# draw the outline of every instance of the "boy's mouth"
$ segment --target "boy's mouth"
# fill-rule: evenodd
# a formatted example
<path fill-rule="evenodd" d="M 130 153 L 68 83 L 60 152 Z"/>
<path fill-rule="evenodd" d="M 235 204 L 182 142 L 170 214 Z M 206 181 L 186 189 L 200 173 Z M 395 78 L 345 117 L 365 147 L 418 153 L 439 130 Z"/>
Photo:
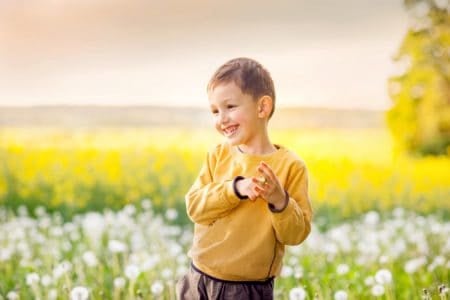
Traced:
<path fill-rule="evenodd" d="M 231 125 L 233 126 L 229 126 L 223 129 L 222 132 L 223 132 L 225 136 L 229 137 L 234 134 L 237 130 L 239 126 L 237 125 Z"/>

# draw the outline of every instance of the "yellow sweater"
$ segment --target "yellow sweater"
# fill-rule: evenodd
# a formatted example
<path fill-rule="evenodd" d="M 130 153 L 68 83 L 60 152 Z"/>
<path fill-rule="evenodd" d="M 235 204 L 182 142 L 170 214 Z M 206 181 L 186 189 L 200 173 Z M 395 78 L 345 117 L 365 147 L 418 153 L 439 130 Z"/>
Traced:
<path fill-rule="evenodd" d="M 308 183 L 307 170 L 304 162 L 286 148 L 279 146 L 277 151 L 268 155 L 249 155 L 240 152 L 237 148 L 225 143 L 217 146 L 208 153 L 206 161 L 197 179 L 186 195 L 187 212 L 191 220 L 195 223 L 193 245 L 189 253 L 194 265 L 203 272 L 219 279 L 235 281 L 260 281 L 280 274 L 285 245 L 295 245 L 300 243 L 310 234 L 312 211 L 308 196 Z M 262 161 L 266 162 L 272 169 L 290 196 L 288 204 L 282 212 L 272 212 L 265 200 L 259 198 L 255 201 L 238 199 L 233 190 L 233 179 L 237 176 L 251 177 L 257 175 L 257 166 Z"/>

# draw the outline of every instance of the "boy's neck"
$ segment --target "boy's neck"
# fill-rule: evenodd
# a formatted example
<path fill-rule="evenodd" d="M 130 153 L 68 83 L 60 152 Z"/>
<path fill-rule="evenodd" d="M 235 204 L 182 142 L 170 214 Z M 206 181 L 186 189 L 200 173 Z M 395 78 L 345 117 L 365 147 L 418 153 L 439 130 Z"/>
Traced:
<path fill-rule="evenodd" d="M 237 146 L 240 152 L 253 155 L 265 155 L 270 154 L 276 151 L 277 149 L 270 141 L 267 135 L 266 134 L 263 138 L 257 139 L 253 141 L 250 145 L 242 144 Z"/>

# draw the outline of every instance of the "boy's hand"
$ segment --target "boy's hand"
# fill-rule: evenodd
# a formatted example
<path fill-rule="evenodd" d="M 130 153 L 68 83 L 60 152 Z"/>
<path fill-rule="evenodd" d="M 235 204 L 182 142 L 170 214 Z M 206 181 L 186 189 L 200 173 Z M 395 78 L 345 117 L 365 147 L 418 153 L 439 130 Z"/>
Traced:
<path fill-rule="evenodd" d="M 256 186 L 253 182 L 253 179 L 256 179 L 252 177 L 250 178 L 245 178 L 236 182 L 236 187 L 239 193 L 244 196 L 247 196 L 250 200 L 255 201 L 257 197 L 261 196 L 260 195 L 256 190 Z"/>
<path fill-rule="evenodd" d="M 285 206 L 286 196 L 285 192 L 277 177 L 269 166 L 262 161 L 258 167 L 258 171 L 264 176 L 260 178 L 251 178 L 252 182 L 254 185 L 253 189 L 255 193 L 265 199 L 269 203 L 273 205 L 277 209 L 281 209 Z"/>

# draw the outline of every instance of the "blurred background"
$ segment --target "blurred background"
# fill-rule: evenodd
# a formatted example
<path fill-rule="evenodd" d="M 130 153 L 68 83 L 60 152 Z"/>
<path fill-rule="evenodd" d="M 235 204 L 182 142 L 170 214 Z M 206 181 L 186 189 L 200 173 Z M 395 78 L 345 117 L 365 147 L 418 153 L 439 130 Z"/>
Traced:
<path fill-rule="evenodd" d="M 2 229 L 6 231 L 25 215 L 39 222 L 44 217 L 57 216 L 56 223 L 68 224 L 94 213 L 102 220 L 111 212 L 126 212 L 132 223 L 138 220 L 134 210 L 154 213 L 170 224 L 190 232 L 192 225 L 185 213 L 184 195 L 196 178 L 208 150 L 222 139 L 214 130 L 206 93 L 206 85 L 213 72 L 228 59 L 242 56 L 256 59 L 270 71 L 276 87 L 277 109 L 270 123 L 272 141 L 291 149 L 304 159 L 310 171 L 310 194 L 315 213 L 316 232 L 324 232 L 368 214 L 375 222 L 404 210 L 425 218 L 436 220 L 440 236 L 427 245 L 435 250 L 426 252 L 417 239 L 408 242 L 417 246 L 398 260 L 378 259 L 371 269 L 383 267 L 390 269 L 399 288 L 394 289 L 382 284 L 384 290 L 379 296 L 388 299 L 415 299 L 422 288 L 435 289 L 430 297 L 441 295 L 437 288 L 449 281 L 448 245 L 441 237 L 448 234 L 450 199 L 450 58 L 450 5 L 448 0 L 377 0 L 255 1 L 106 1 L 0 0 L 0 197 Z M 125 275 L 127 289 L 117 288 L 113 280 L 126 264 L 126 259 L 114 268 L 103 270 L 104 281 L 97 282 L 86 273 L 73 272 L 65 287 L 88 283 L 91 298 L 132 298 L 144 291 L 161 298 L 174 298 L 169 276 L 160 282 L 157 273 L 141 273 L 141 281 Z M 293 270 L 277 291 L 280 297 L 287 297 L 299 283 L 308 295 L 329 300 L 338 287 L 355 296 L 378 297 L 370 288 L 366 291 L 357 275 L 340 281 L 330 276 L 327 265 L 308 280 L 297 275 L 294 258 Z M 36 297 L 37 291 L 32 284 L 13 285 L 15 279 L 43 266 L 35 263 L 9 260 L 20 247 L 0 248 L 0 261 L 11 261 L 1 270 L 9 279 L 0 284 L 0 297 L 14 291 L 21 297 Z M 61 252 L 51 266 L 65 258 L 70 261 L 92 245 L 71 241 L 82 250 Z M 403 268 L 411 259 L 424 270 L 416 275 L 414 284 L 406 280 L 412 275 Z M 365 273 L 353 262 L 347 262 L 352 274 Z M 58 278 L 51 282 L 60 298 Z M 322 289 L 324 277 L 334 289 Z M 101 257 L 106 249 L 97 248 L 96 256 Z M 50 298 L 50 287 L 40 293 Z M 116 292 L 107 294 L 108 286 Z"/>

